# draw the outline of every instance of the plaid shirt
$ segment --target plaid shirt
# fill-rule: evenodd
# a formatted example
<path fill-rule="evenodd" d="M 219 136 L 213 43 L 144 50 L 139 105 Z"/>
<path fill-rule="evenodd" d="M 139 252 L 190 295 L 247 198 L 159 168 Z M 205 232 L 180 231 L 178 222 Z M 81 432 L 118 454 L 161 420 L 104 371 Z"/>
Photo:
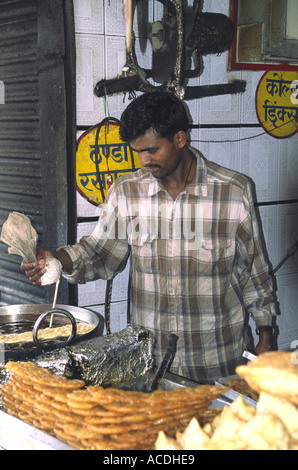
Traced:
<path fill-rule="evenodd" d="M 253 317 L 257 326 L 271 325 L 275 311 L 272 281 L 264 258 L 249 180 L 244 176 L 205 160 L 200 153 L 192 149 L 197 159 L 196 179 L 174 200 L 159 181 L 144 168 L 136 172 L 117 179 L 109 192 L 97 225 L 91 236 L 85 237 L 76 245 L 66 248 L 73 261 L 73 272 L 65 276 L 69 282 L 82 283 L 100 278 L 110 279 L 123 270 L 130 255 L 131 285 L 131 322 L 154 332 L 156 340 L 156 357 L 158 366 L 166 350 L 168 332 L 179 335 L 177 351 L 171 368 L 173 372 L 203 383 L 234 374 L 236 367 L 244 362 L 242 356 L 244 350 L 251 348 L 248 321 L 249 314 Z"/>

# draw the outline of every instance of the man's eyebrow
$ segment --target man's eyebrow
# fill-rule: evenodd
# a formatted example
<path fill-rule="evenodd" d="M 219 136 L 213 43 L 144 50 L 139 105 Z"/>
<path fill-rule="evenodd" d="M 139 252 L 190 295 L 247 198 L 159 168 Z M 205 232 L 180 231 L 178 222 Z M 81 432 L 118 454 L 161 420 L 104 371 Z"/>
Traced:
<path fill-rule="evenodd" d="M 158 149 L 158 147 L 156 146 L 149 147 L 145 148 L 139 149 L 138 150 L 134 148 L 130 145 L 130 148 L 134 151 L 138 153 L 148 151 L 154 151 Z"/>

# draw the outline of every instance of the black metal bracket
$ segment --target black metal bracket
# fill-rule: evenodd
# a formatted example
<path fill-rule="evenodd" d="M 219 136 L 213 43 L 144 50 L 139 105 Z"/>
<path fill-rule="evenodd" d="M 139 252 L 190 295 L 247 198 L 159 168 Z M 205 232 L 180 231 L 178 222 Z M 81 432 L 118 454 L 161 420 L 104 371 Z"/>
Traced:
<path fill-rule="evenodd" d="M 192 8 L 191 23 L 191 33 L 185 34 L 189 27 L 189 14 L 187 21 L 183 7 L 183 0 L 157 0 L 164 4 L 165 10 L 164 21 L 165 27 L 169 22 L 172 34 L 175 38 L 173 44 L 166 43 L 167 49 L 162 52 L 156 50 L 156 57 L 159 53 L 159 59 L 160 69 L 164 65 L 162 61 L 166 57 L 170 45 L 177 53 L 167 65 L 172 68 L 169 76 L 159 85 L 154 85 L 149 79 L 154 77 L 154 71 L 141 68 L 138 63 L 135 51 L 135 36 L 132 29 L 130 44 L 126 51 L 126 62 L 122 70 L 122 75 L 108 80 L 103 79 L 96 84 L 94 90 L 95 96 L 102 97 L 117 94 L 122 92 L 132 94 L 137 91 L 145 92 L 164 91 L 173 92 L 182 99 L 189 100 L 225 94 L 232 94 L 243 93 L 246 88 L 246 82 L 241 80 L 235 80 L 229 83 L 221 84 L 213 84 L 205 86 L 187 86 L 187 79 L 198 76 L 202 73 L 202 66 L 197 65 L 192 71 L 186 65 L 191 62 L 191 57 L 195 58 L 194 63 L 202 63 L 202 56 L 210 54 L 219 54 L 230 49 L 233 40 L 234 26 L 230 18 L 225 15 L 216 13 L 201 12 L 200 0 L 194 0 Z M 133 4 L 133 17 L 136 7 L 143 0 L 136 0 Z"/>

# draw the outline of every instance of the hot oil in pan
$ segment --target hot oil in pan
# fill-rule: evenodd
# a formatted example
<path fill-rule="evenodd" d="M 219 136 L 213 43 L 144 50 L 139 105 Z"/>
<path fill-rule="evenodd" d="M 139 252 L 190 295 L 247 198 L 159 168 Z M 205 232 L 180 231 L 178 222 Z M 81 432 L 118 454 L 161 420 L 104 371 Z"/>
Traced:
<path fill-rule="evenodd" d="M 39 315 L 29 314 L 24 315 L 18 315 L 18 319 L 16 320 L 8 316 L 0 317 L 0 335 L 11 334 L 20 334 L 28 332 L 32 332 Z M 35 346 L 32 340 L 32 342 L 15 343 L 11 344 L 7 343 L 4 345 L 6 351 L 22 351 L 31 350 Z M 68 319 L 64 316 L 58 317 L 60 316 L 55 315 L 53 325 L 51 326 L 55 327 L 64 326 L 70 323 Z M 57 338 L 54 340 L 44 340 L 45 345 L 50 346 L 54 345 L 65 340 L 65 338 Z M 43 322 L 41 328 L 49 328 L 50 318 L 46 317 Z"/>

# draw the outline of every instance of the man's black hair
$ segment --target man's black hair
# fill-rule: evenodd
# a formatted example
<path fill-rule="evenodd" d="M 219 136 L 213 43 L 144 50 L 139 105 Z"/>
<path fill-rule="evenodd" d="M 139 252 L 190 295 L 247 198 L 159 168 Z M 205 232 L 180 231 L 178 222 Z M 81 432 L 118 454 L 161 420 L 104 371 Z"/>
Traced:
<path fill-rule="evenodd" d="M 143 135 L 149 130 L 153 130 L 161 137 L 166 137 L 170 139 L 180 130 L 187 132 L 189 125 L 189 120 L 186 110 L 182 101 L 171 92 L 153 92 L 149 93 L 145 93 L 134 99 L 127 107 L 122 114 L 120 122 L 120 139 L 126 142 L 130 142 Z"/>

